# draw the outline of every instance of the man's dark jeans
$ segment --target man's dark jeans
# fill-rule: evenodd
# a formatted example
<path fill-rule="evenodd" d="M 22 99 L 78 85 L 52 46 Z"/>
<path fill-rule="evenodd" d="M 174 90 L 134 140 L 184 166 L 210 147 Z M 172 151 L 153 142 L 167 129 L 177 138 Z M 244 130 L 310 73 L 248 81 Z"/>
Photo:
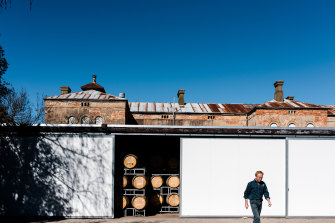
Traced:
<path fill-rule="evenodd" d="M 254 217 L 254 219 L 253 223 L 260 223 L 260 216 L 262 208 L 262 201 L 250 200 L 250 204 Z"/>

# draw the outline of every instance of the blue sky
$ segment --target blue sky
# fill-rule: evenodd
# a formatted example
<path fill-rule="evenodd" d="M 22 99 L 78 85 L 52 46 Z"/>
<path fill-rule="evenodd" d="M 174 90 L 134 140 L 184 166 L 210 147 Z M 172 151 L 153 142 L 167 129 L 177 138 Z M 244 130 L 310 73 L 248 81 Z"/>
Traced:
<path fill-rule="evenodd" d="M 284 96 L 294 95 L 296 100 L 318 104 L 334 104 L 335 62 L 335 1 L 285 0 L 260 1 L 218 0 L 189 1 L 177 0 L 98 0 L 94 1 L 34 0 L 30 11 L 28 0 L 13 0 L 10 8 L 0 11 L 0 44 L 5 51 L 10 66 L 4 78 L 16 88 L 25 88 L 33 101 L 36 93 L 51 96 L 60 94 L 60 86 L 69 85 L 74 93 L 80 90 L 80 86 L 91 82 L 93 73 L 97 75 L 97 82 L 106 88 L 107 93 L 117 95 L 124 91 L 129 101 L 171 102 L 179 89 L 186 89 L 185 102 L 222 103 L 261 103 L 273 99 L 274 91 L 273 83 L 277 80 L 284 80 Z"/>

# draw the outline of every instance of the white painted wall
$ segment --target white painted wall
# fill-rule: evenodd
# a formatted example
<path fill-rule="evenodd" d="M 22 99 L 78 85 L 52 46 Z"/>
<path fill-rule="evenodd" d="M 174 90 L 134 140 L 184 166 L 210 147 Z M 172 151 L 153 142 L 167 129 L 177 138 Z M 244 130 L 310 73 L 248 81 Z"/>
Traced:
<path fill-rule="evenodd" d="M 71 199 L 67 206 L 72 209 L 72 213 L 67 217 L 114 217 L 113 202 L 114 194 L 113 189 L 114 143 L 114 136 L 109 135 L 89 134 L 64 134 L 60 135 L 52 134 L 45 137 L 44 142 L 50 145 L 68 167 L 67 169 L 58 169 L 58 184 L 63 188 L 64 193 L 61 195 Z"/>
<path fill-rule="evenodd" d="M 335 140 L 328 140 L 296 139 L 298 140 L 291 139 L 289 142 L 289 166 L 288 181 L 289 185 L 288 214 L 290 216 L 335 216 L 335 207 L 334 203 L 335 199 L 335 194 L 334 190 L 335 186 L 335 164 L 334 160 L 335 156 Z"/>
<path fill-rule="evenodd" d="M 273 206 L 270 208 L 266 206 L 267 202 L 263 202 L 262 216 L 285 216 L 285 186 L 286 182 L 285 173 L 285 140 L 281 139 L 216 139 L 194 138 L 182 138 L 181 144 L 181 216 L 200 216 L 198 217 L 211 216 L 215 217 L 224 216 L 252 216 L 251 209 L 245 210 L 244 204 L 243 194 L 248 182 L 254 179 L 254 172 L 261 169 L 264 173 L 264 181 L 268 187 Z"/>

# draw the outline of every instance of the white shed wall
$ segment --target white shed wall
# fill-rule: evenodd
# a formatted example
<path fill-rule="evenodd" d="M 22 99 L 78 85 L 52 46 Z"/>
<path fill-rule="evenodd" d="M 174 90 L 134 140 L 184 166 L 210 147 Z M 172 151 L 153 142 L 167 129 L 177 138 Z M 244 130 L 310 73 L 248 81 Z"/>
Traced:
<path fill-rule="evenodd" d="M 334 190 L 335 186 L 335 179 L 334 175 L 335 169 L 335 164 L 334 160 L 335 154 L 335 140 L 313 140 L 309 139 L 301 140 L 293 140 L 289 140 L 289 153 L 288 157 L 289 161 L 289 167 L 288 180 L 289 184 L 288 215 L 291 216 L 335 216 L 335 207 L 334 202 L 335 198 L 335 194 Z"/>
<path fill-rule="evenodd" d="M 263 204 L 262 216 L 285 216 L 286 195 L 285 191 L 286 179 L 286 152 L 284 139 L 225 139 L 183 138 L 181 141 L 181 208 L 180 215 L 185 217 L 190 216 L 197 216 L 201 217 L 208 216 L 216 217 L 223 216 L 252 216 L 251 209 L 245 210 L 244 204 L 243 194 L 248 182 L 254 179 L 254 172 L 261 169 L 264 173 L 264 180 L 268 187 L 273 206 L 270 208 Z"/>
<path fill-rule="evenodd" d="M 58 170 L 59 175 L 57 176 L 59 184 L 65 192 L 60 196 L 65 196 L 71 200 L 67 205 L 72 209 L 72 213 L 67 217 L 114 217 L 113 203 L 114 195 L 113 175 L 114 157 L 114 136 L 99 135 L 95 134 L 71 134 L 59 135 L 55 134 L 45 136 L 44 142 L 50 145 L 68 166 L 67 170 L 62 169 Z"/>

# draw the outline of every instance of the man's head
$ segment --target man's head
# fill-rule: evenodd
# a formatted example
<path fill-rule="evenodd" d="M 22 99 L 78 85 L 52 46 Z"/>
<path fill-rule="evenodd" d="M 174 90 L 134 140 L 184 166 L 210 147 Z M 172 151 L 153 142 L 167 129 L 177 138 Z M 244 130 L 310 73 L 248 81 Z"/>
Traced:
<path fill-rule="evenodd" d="M 261 182 L 264 174 L 262 171 L 256 171 L 255 175 L 255 179 L 257 182 Z"/>

